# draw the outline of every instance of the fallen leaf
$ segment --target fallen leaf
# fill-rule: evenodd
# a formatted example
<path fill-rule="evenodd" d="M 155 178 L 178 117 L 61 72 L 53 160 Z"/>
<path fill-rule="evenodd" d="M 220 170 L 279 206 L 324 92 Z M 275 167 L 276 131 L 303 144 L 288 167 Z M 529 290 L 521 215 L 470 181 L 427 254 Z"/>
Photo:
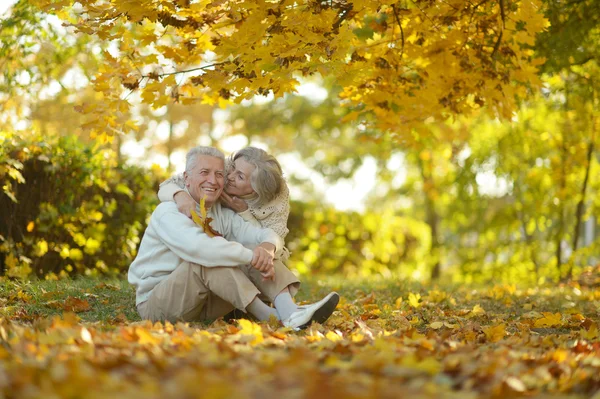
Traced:
<path fill-rule="evenodd" d="M 505 327 L 506 328 L 505 324 L 499 324 L 499 325 L 483 328 L 483 331 L 488 341 L 493 342 L 497 342 L 503 339 L 506 333 Z"/>
<path fill-rule="evenodd" d="M 544 327 L 553 327 L 562 325 L 562 316 L 560 313 L 542 312 L 544 317 L 539 319 L 535 321 L 534 326 L 535 328 Z"/>

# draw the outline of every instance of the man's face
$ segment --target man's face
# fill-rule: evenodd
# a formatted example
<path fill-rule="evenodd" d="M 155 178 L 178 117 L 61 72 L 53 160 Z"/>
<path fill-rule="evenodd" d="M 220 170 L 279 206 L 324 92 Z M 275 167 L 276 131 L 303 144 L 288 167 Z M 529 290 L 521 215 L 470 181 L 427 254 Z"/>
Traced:
<path fill-rule="evenodd" d="M 221 194 L 224 186 L 224 161 L 215 157 L 204 155 L 198 155 L 196 166 L 190 171 L 184 172 L 185 183 L 188 190 L 194 200 L 199 203 L 204 196 L 205 199 L 205 206 L 210 207 L 217 201 Z"/>

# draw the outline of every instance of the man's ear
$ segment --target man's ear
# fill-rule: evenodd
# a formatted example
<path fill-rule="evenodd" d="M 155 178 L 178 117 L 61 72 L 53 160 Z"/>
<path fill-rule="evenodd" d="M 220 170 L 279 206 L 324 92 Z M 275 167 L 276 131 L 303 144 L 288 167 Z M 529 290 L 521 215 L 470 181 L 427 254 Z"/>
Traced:
<path fill-rule="evenodd" d="M 187 187 L 189 187 L 188 182 L 188 176 L 187 171 L 184 171 L 183 173 L 184 181 L 184 185 Z"/>

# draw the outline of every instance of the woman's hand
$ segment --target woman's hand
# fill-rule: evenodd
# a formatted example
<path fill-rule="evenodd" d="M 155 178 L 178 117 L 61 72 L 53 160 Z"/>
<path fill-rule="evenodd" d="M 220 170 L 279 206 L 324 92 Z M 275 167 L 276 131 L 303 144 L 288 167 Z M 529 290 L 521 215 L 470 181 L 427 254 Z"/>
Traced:
<path fill-rule="evenodd" d="M 253 257 L 251 265 L 260 272 L 264 280 L 270 280 L 274 281 L 275 274 L 274 263 L 274 256 L 275 246 L 269 243 L 263 243 L 256 247 L 253 252 Z"/>
<path fill-rule="evenodd" d="M 229 196 L 226 192 L 222 192 L 221 196 L 221 200 L 224 205 L 238 213 L 244 212 L 249 208 L 245 201 L 239 198 L 234 196 Z"/>
<path fill-rule="evenodd" d="M 191 218 L 191 210 L 195 210 L 196 206 L 196 203 L 190 195 L 184 191 L 180 191 L 174 195 L 174 200 L 177 204 L 178 210 L 189 218 Z"/>

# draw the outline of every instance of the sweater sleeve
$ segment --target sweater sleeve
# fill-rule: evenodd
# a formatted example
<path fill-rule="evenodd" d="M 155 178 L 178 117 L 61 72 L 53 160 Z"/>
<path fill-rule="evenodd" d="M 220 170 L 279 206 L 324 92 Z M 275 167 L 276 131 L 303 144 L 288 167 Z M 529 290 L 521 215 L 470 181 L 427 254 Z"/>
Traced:
<path fill-rule="evenodd" d="M 246 221 L 257 227 L 262 227 L 261 223 L 256 219 L 249 209 L 248 209 L 244 211 L 237 214 L 240 216 Z"/>
<path fill-rule="evenodd" d="M 223 209 L 225 228 L 227 232 L 226 236 L 231 238 L 232 240 L 240 243 L 247 247 L 254 247 L 262 243 L 267 242 L 276 246 L 276 252 L 279 252 L 283 246 L 283 241 L 273 230 L 266 228 L 262 228 L 245 221 L 240 215 L 229 209 Z"/>
<path fill-rule="evenodd" d="M 238 242 L 229 241 L 222 237 L 209 237 L 188 218 L 184 215 L 177 211 L 176 207 L 162 207 L 161 211 L 155 214 L 156 230 L 160 240 L 176 255 L 186 261 L 208 267 L 221 266 L 236 266 L 251 263 L 253 256 L 253 252 Z"/>
<path fill-rule="evenodd" d="M 174 201 L 174 195 L 179 192 L 184 190 L 185 185 L 184 183 L 184 179 L 182 174 L 178 174 L 173 176 L 160 184 L 158 193 L 158 197 L 161 202 Z"/>

